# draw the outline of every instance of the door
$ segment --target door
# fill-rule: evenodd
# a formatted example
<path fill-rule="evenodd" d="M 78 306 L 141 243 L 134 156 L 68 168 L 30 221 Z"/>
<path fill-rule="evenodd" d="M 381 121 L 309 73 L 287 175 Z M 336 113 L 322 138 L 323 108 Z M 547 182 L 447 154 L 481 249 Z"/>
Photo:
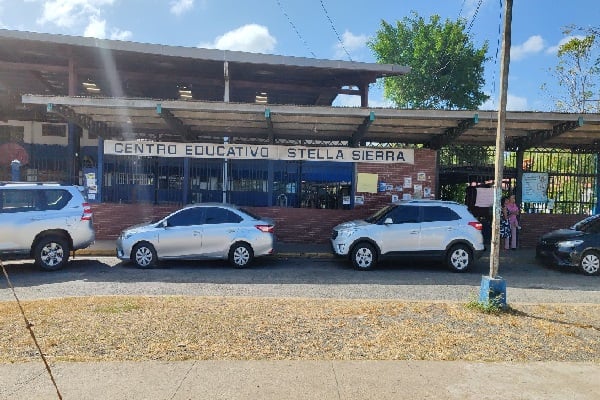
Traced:
<path fill-rule="evenodd" d="M 231 245 L 239 234 L 239 230 L 243 228 L 240 223 L 243 219 L 237 213 L 225 208 L 216 206 L 214 207 L 206 207 L 206 216 L 203 228 L 203 232 L 202 255 L 209 257 L 223 257 L 227 254 Z"/>
<path fill-rule="evenodd" d="M 418 250 L 421 231 L 419 220 L 419 211 L 420 207 L 410 206 L 400 206 L 394 208 L 385 216 L 381 220 L 381 224 L 378 228 L 379 234 L 379 238 L 378 243 L 380 243 L 382 254 L 393 253 L 406 253 Z M 382 223 L 387 219 L 391 219 L 392 223 L 388 224 Z"/>
<path fill-rule="evenodd" d="M 160 226 L 157 227 L 158 237 L 155 247 L 158 253 L 159 257 L 170 258 L 192 258 L 202 253 L 202 223 L 204 219 L 204 213 L 203 208 L 195 207 L 182 210 L 170 216 L 166 220 L 166 227 Z"/>

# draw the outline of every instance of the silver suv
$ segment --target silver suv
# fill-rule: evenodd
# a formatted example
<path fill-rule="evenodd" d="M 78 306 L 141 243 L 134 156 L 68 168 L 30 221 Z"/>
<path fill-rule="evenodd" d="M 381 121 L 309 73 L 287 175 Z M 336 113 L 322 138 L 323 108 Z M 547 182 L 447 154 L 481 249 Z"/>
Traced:
<path fill-rule="evenodd" d="M 332 250 L 337 255 L 349 257 L 355 269 L 366 270 L 374 268 L 379 259 L 389 257 L 402 257 L 410 259 L 432 259 L 443 260 L 452 271 L 461 272 L 468 270 L 474 260 L 480 257 L 484 250 L 482 231 L 482 225 L 468 210 L 466 206 L 454 202 L 434 200 L 413 200 L 391 204 L 383 208 L 365 220 L 357 220 L 343 223 L 334 227 L 331 239 Z"/>
<path fill-rule="evenodd" d="M 71 251 L 86 248 L 95 241 L 95 232 L 92 221 L 92 211 L 80 187 L 49 183 L 9 182 L 0 182 L 0 254 L 28 256 L 35 259 L 35 264 L 43 270 L 56 270 L 62 268 L 68 261 Z"/>

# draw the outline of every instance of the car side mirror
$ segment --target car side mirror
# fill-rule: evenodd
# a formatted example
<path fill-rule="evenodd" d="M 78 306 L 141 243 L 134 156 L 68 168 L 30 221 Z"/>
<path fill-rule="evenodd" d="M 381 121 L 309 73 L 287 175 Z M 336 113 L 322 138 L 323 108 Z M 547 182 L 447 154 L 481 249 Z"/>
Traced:
<path fill-rule="evenodd" d="M 393 224 L 393 222 L 392 218 L 389 218 L 389 217 L 384 220 L 384 225 L 388 225 Z"/>
<path fill-rule="evenodd" d="M 168 222 L 167 220 L 163 220 L 160 224 L 161 227 L 163 228 L 167 228 L 168 226 Z"/>

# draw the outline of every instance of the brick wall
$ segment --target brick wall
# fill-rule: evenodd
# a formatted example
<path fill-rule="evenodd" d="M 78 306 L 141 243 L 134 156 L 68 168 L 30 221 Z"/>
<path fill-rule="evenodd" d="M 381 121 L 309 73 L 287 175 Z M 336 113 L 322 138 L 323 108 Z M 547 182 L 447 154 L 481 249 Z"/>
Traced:
<path fill-rule="evenodd" d="M 535 247 L 536 242 L 541 235 L 556 229 L 567 228 L 586 217 L 585 215 L 573 214 L 564 215 L 562 214 L 522 214 L 520 218 L 520 224 L 522 225 L 522 229 L 519 233 L 519 241 L 521 247 Z"/>
<path fill-rule="evenodd" d="M 389 164 L 361 163 L 357 164 L 357 173 L 362 173 L 377 174 L 378 178 L 378 182 L 382 182 L 393 188 L 384 192 L 370 193 L 362 193 L 358 192 L 357 195 L 364 196 L 365 201 L 363 206 L 355 206 L 358 207 L 367 208 L 374 211 L 384 205 L 390 203 L 392 199 L 392 195 L 397 195 L 400 201 L 405 193 L 415 198 L 423 197 L 423 191 L 428 189 L 431 194 L 429 198 L 433 198 L 437 190 L 437 175 L 436 171 L 437 161 L 437 152 L 429 149 L 415 149 L 415 164 Z M 411 183 L 411 187 L 404 187 L 405 178 L 410 178 Z M 415 191 L 415 185 L 420 185 L 422 189 L 420 193 Z M 424 180 L 419 180 L 419 178 L 424 178 Z"/>
<path fill-rule="evenodd" d="M 244 207 L 258 216 L 273 218 L 276 226 L 275 230 L 278 241 L 292 243 L 328 243 L 332 228 L 339 223 L 353 219 L 364 218 L 370 214 L 370 210 L 365 209 L 349 210 L 336 210 L 274 207 Z M 143 222 L 159 219 L 180 207 L 178 206 L 154 206 L 150 204 L 124 204 L 103 203 L 92 205 L 94 223 L 96 230 L 96 236 L 98 240 L 114 240 L 124 228 Z"/>
<path fill-rule="evenodd" d="M 260 216 L 272 218 L 275 222 L 277 239 L 283 242 L 294 243 L 328 243 L 332 228 L 339 223 L 349 220 L 365 218 L 373 212 L 369 207 L 358 207 L 353 210 L 336 210 L 293 208 L 273 207 L 247 207 L 247 209 Z M 115 239 L 121 230 L 127 227 L 141 222 L 158 219 L 177 209 L 177 206 L 156 206 L 145 204 L 125 204 L 103 203 L 92 205 L 97 236 L 97 240 Z M 526 248 L 533 248 L 537 240 L 542 234 L 555 229 L 569 227 L 586 216 L 582 215 L 536 214 L 522 214 L 521 221 L 523 228 L 520 232 L 520 246 Z"/>

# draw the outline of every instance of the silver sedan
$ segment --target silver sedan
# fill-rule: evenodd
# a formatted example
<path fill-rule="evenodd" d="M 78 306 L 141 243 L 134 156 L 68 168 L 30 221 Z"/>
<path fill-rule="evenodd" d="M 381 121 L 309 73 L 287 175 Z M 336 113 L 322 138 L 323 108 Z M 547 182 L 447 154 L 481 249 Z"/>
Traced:
<path fill-rule="evenodd" d="M 274 224 L 271 220 L 258 217 L 233 205 L 218 203 L 202 203 L 188 206 L 173 213 L 158 221 L 134 226 L 123 230 L 116 241 L 117 257 L 122 260 L 131 261 L 141 268 L 150 268 L 157 265 L 159 260 L 176 259 L 200 260 L 205 259 L 226 259 L 236 268 L 244 268 L 256 257 L 272 254 L 274 245 Z"/>

